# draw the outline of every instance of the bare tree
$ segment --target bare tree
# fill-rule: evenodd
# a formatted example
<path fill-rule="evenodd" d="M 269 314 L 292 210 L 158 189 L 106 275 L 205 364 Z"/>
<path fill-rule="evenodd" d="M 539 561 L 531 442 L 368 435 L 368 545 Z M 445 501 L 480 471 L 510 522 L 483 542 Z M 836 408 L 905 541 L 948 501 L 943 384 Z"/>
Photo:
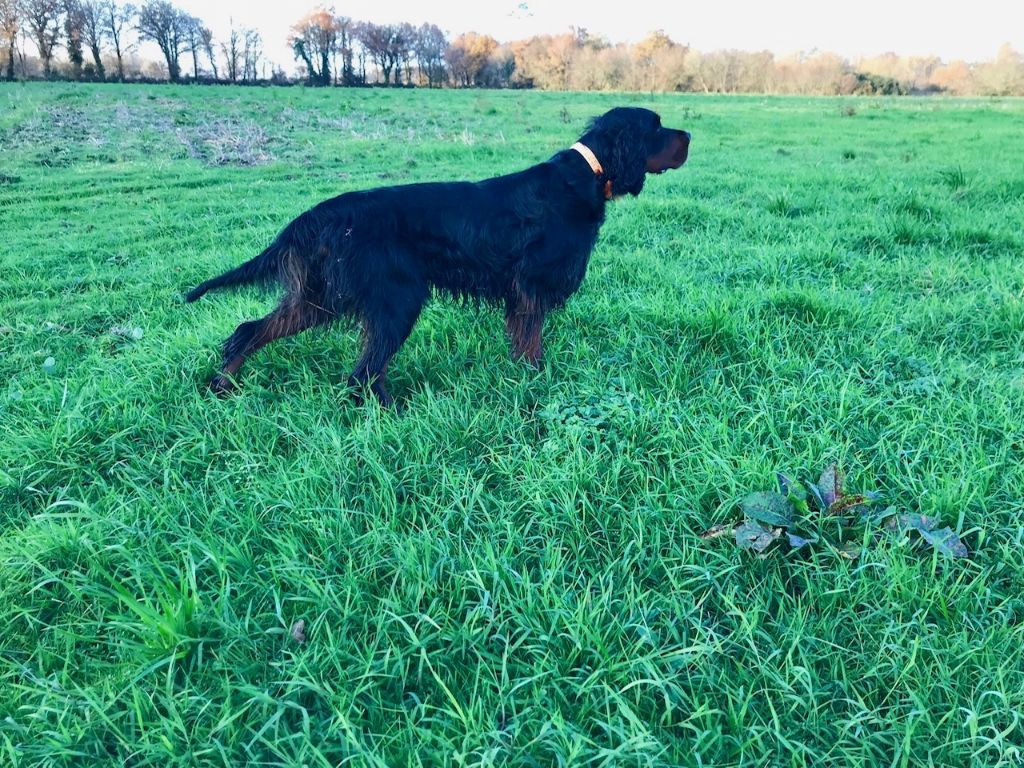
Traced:
<path fill-rule="evenodd" d="M 738 65 L 737 50 L 719 50 L 704 54 L 697 60 L 693 62 L 693 76 L 703 91 L 724 93 L 735 92 L 738 76 Z"/>
<path fill-rule="evenodd" d="M 6 47 L 6 65 L 5 80 L 14 81 L 16 40 L 21 24 L 21 19 L 19 3 L 15 0 L 0 0 L 0 39 Z"/>
<path fill-rule="evenodd" d="M 81 0 L 79 6 L 82 16 L 81 34 L 83 43 L 88 47 L 92 57 L 96 77 L 100 80 L 105 80 L 105 70 L 101 57 L 104 40 L 106 36 L 103 21 L 103 10 L 98 0 Z"/>
<path fill-rule="evenodd" d="M 354 32 L 355 24 L 350 17 L 339 16 L 335 18 L 337 29 L 337 38 L 335 46 L 335 53 L 341 57 L 342 61 L 340 76 L 340 82 L 347 86 L 355 85 L 357 81 L 353 65 Z M 337 80 L 337 66 L 335 68 Z"/>
<path fill-rule="evenodd" d="M 489 55 L 480 76 L 480 84 L 487 88 L 502 88 L 510 85 L 515 68 L 515 57 L 510 45 L 498 45 Z"/>
<path fill-rule="evenodd" d="M 183 51 L 191 54 L 193 66 L 193 80 L 198 80 L 199 76 L 198 62 L 200 53 L 202 48 L 202 38 L 203 24 L 198 18 L 185 14 L 181 21 L 184 44 Z"/>
<path fill-rule="evenodd" d="M 366 67 L 368 55 L 365 48 L 360 44 L 356 50 L 356 60 L 358 67 L 358 73 L 357 77 L 360 84 L 366 84 L 367 80 L 367 72 Z M 353 27 L 353 36 L 355 35 L 355 31 L 358 27 Z"/>
<path fill-rule="evenodd" d="M 240 48 L 241 42 L 241 36 L 238 30 L 234 26 L 232 18 L 230 32 L 227 42 L 221 43 L 220 47 L 226 63 L 226 76 L 231 83 L 237 82 L 239 71 L 239 65 L 242 53 Z"/>
<path fill-rule="evenodd" d="M 60 0 L 23 0 L 22 9 L 26 29 L 36 44 L 43 64 L 43 76 L 48 79 L 52 73 L 52 60 L 60 35 L 60 22 L 62 7 Z"/>
<path fill-rule="evenodd" d="M 332 79 L 331 62 L 338 41 L 339 23 L 333 14 L 321 8 L 302 18 L 290 30 L 289 41 L 296 59 L 305 65 L 308 82 L 312 85 L 329 85 Z"/>
<path fill-rule="evenodd" d="M 137 13 L 136 7 L 131 4 L 118 5 L 114 0 L 101 0 L 102 27 L 105 36 L 109 38 L 114 51 L 117 62 L 117 75 L 119 81 L 124 81 L 124 73 L 123 58 L 134 48 L 134 44 L 129 42 L 126 35 Z"/>
<path fill-rule="evenodd" d="M 214 80 L 219 80 L 219 78 L 212 32 L 209 28 L 203 27 L 200 31 L 200 42 L 202 47 L 208 58 L 212 71 Z"/>
<path fill-rule="evenodd" d="M 925 90 L 930 83 L 933 75 L 942 63 L 938 56 L 916 56 L 909 59 L 907 67 L 910 74 L 911 88 L 915 90 Z"/>
<path fill-rule="evenodd" d="M 394 42 L 398 59 L 397 70 L 404 71 L 406 84 L 413 85 L 412 69 L 415 58 L 415 48 L 418 32 L 417 28 L 410 23 L 404 22 L 398 25 L 398 33 Z M 396 71 L 395 83 L 400 85 Z"/>
<path fill-rule="evenodd" d="M 66 46 L 68 54 L 68 59 L 71 66 L 71 75 L 73 80 L 80 80 L 84 63 L 83 42 L 85 20 L 84 13 L 79 0 L 64 0 L 64 25 Z"/>
<path fill-rule="evenodd" d="M 394 65 L 394 85 L 401 85 L 403 69 L 411 80 L 411 61 L 413 56 L 412 49 L 415 39 L 415 27 L 408 23 L 404 22 L 396 25 L 390 25 L 391 31 L 388 51 L 390 58 Z"/>
<path fill-rule="evenodd" d="M 395 71 L 395 85 L 400 84 L 401 65 L 408 58 L 412 46 L 411 25 L 379 25 L 368 22 L 359 25 L 356 31 L 356 36 L 369 55 L 374 61 L 383 75 L 385 86 L 390 83 L 391 73 Z"/>
<path fill-rule="evenodd" d="M 414 50 L 421 76 L 426 79 L 428 87 L 439 87 L 443 81 L 445 73 L 444 66 L 444 58 L 448 45 L 448 41 L 443 31 L 437 25 L 424 23 L 417 31 L 414 44 Z"/>
<path fill-rule="evenodd" d="M 166 0 L 147 0 L 139 10 L 136 29 L 141 39 L 151 40 L 157 44 L 166 61 L 169 81 L 177 83 L 180 79 L 180 58 L 183 53 L 188 51 L 188 31 L 193 22 L 193 17 L 177 8 Z"/>
<path fill-rule="evenodd" d="M 258 32 L 252 29 L 244 29 L 243 34 L 244 47 L 243 50 L 243 82 L 254 81 L 257 79 L 257 66 L 262 54 L 261 49 L 262 39 Z"/>

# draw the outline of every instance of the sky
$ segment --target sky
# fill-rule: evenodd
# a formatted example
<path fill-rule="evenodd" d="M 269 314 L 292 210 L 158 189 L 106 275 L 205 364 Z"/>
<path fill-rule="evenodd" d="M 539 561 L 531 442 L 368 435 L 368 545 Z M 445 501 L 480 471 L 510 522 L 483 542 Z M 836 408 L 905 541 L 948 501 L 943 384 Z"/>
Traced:
<path fill-rule="evenodd" d="M 946 60 L 962 58 L 972 61 L 991 60 L 1004 42 L 1024 52 L 1024 0 L 857 0 L 844 2 L 804 0 L 562 0 L 436 0 L 412 2 L 408 0 L 340 0 L 332 5 L 337 12 L 353 19 L 383 23 L 408 21 L 417 25 L 429 20 L 453 35 L 469 30 L 489 34 L 503 42 L 545 33 L 561 33 L 576 25 L 615 42 L 636 42 L 654 29 L 664 29 L 672 39 L 704 52 L 717 49 L 770 50 L 779 55 L 815 50 L 835 52 L 852 59 L 892 51 L 902 55 L 935 54 Z M 175 4 L 204 20 L 217 36 L 225 36 L 233 17 L 236 25 L 253 27 L 261 33 L 267 58 L 290 71 L 295 65 L 286 41 L 289 26 L 312 8 L 333 3 L 254 3 L 248 0 L 180 0 Z"/>

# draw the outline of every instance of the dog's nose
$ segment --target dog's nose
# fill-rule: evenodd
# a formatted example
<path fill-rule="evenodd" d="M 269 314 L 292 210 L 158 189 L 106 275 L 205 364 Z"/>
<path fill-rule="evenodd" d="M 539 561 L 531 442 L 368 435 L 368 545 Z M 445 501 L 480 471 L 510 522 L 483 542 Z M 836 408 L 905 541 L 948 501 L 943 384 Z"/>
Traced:
<path fill-rule="evenodd" d="M 679 131 L 680 136 L 684 143 L 689 144 L 691 138 L 691 134 L 686 131 Z"/>

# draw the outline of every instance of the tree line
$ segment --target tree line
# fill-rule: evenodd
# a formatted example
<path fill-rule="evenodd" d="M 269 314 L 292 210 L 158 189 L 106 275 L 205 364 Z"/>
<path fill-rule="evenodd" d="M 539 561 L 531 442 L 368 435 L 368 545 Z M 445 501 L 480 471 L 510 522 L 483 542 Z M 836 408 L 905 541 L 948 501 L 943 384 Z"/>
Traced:
<path fill-rule="evenodd" d="M 779 58 L 769 51 L 696 51 L 657 30 L 636 44 L 614 44 L 581 28 L 562 34 L 503 43 L 490 36 L 469 32 L 451 37 L 435 24 L 374 24 L 319 8 L 297 20 L 286 33 L 298 72 L 293 78 L 267 60 L 259 32 L 233 23 L 226 36 L 218 40 L 204 22 L 165 0 L 146 0 L 138 6 L 113 0 L 0 0 L 0 71 L 5 79 L 152 80 L 246 83 L 305 83 L 311 86 L 389 86 L 519 88 L 729 93 L 896 94 L 940 92 L 961 95 L 1024 95 L 1024 56 L 1006 44 L 987 62 L 943 61 L 934 56 L 903 57 L 892 53 L 851 62 L 835 54 L 816 52 Z M 162 60 L 145 62 L 138 54 L 138 45 L 145 40 L 154 43 Z"/>
<path fill-rule="evenodd" d="M 225 81 L 255 81 L 261 77 L 258 67 L 263 57 L 261 36 L 253 29 L 232 27 L 227 39 L 217 41 L 202 20 L 163 0 L 148 0 L 140 5 L 104 0 L 0 0 L 0 67 L 6 80 L 22 79 L 119 80 L 163 79 L 177 82 L 183 79 Z M 164 59 L 160 62 L 145 62 L 137 56 L 138 44 L 148 40 L 156 45 Z"/>

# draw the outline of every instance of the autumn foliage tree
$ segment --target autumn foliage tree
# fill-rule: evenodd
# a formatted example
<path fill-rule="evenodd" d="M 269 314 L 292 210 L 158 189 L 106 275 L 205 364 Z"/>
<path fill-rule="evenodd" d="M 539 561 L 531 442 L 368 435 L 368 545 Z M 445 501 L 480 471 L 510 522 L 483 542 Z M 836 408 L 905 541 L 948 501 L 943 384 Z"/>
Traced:
<path fill-rule="evenodd" d="M 979 65 L 973 74 L 978 93 L 991 96 L 1001 96 L 1018 95 L 1024 93 L 1024 55 L 1014 49 L 1008 44 L 1004 44 L 999 50 L 994 60 Z"/>
<path fill-rule="evenodd" d="M 1005 44 L 993 59 L 981 62 L 943 61 L 937 56 L 901 56 L 893 52 L 852 60 L 817 49 L 779 58 L 771 51 L 692 50 L 658 29 L 634 44 L 614 43 L 583 28 L 501 43 L 489 35 L 467 32 L 451 40 L 436 24 L 380 24 L 358 21 L 319 7 L 291 26 L 287 38 L 302 78 L 316 86 L 369 84 L 471 87 L 519 87 L 552 90 L 879 95 L 937 93 L 1002 96 L 1024 95 L 1024 54 Z M 135 39 L 155 42 L 166 62 L 166 71 L 150 66 L 149 72 L 177 82 L 181 77 L 180 56 L 191 54 L 191 76 L 198 81 L 206 65 L 214 80 L 253 82 L 266 75 L 261 38 L 256 29 L 235 27 L 215 45 L 212 30 L 168 0 L 144 0 L 140 9 L 121 0 L 0 0 L 0 76 L 8 80 L 23 77 L 107 79 L 110 53 L 116 58 L 118 79 L 125 79 L 125 56 L 133 50 Z M 271 67 L 274 83 L 289 79 L 279 66 Z M 34 43 L 38 58 L 25 49 L 25 42 Z"/>
<path fill-rule="evenodd" d="M 498 42 L 493 37 L 472 32 L 468 32 L 460 35 L 452 41 L 445 55 L 446 61 L 453 80 L 459 85 L 467 87 L 480 84 L 484 73 L 491 56 L 498 47 Z"/>
<path fill-rule="evenodd" d="M 332 81 L 331 62 L 338 42 L 339 24 L 334 14 L 324 9 L 318 9 L 305 16 L 292 26 L 288 40 L 296 59 L 305 66 L 308 83 L 312 85 L 330 85 Z"/>
<path fill-rule="evenodd" d="M 631 87 L 637 90 L 677 91 L 686 90 L 692 78 L 692 72 L 687 72 L 686 63 L 688 48 L 678 43 L 662 30 L 656 30 L 648 35 L 634 46 L 633 51 L 634 69 Z"/>
<path fill-rule="evenodd" d="M 534 37 L 520 45 L 513 46 L 516 76 L 521 84 L 548 90 L 567 90 L 573 69 L 573 64 L 577 54 L 577 39 L 571 32 L 557 36 L 545 35 Z"/>
<path fill-rule="evenodd" d="M 934 72 L 931 81 L 938 90 L 958 94 L 966 94 L 971 92 L 973 83 L 973 74 L 971 65 L 962 59 L 958 59 L 941 66 Z"/>

